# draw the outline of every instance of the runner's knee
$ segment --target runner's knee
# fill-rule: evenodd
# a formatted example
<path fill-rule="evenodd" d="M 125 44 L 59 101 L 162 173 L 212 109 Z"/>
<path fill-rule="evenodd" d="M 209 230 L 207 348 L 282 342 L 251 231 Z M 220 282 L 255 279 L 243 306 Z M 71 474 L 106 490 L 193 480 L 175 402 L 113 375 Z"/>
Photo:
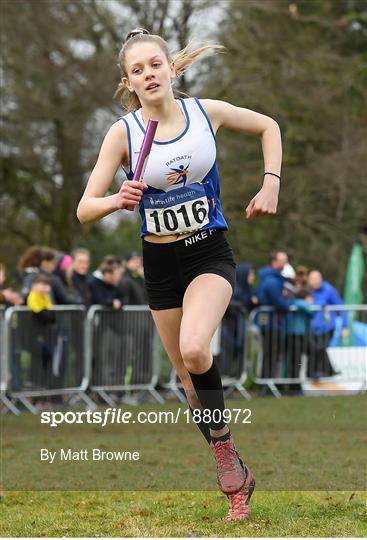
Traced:
<path fill-rule="evenodd" d="M 180 348 L 184 364 L 187 370 L 192 373 L 201 373 L 207 371 L 210 367 L 212 361 L 209 348 L 203 345 L 199 342 L 193 340 L 187 343 L 181 344 Z"/>

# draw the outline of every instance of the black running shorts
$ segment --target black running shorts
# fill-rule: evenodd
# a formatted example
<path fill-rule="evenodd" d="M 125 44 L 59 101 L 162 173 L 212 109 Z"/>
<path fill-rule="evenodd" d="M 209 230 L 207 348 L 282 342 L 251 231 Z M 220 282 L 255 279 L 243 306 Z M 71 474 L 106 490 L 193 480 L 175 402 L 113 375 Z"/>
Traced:
<path fill-rule="evenodd" d="M 234 290 L 236 271 L 236 264 L 234 260 L 233 252 L 222 230 L 204 230 L 179 240 L 168 243 L 153 243 L 142 239 L 142 246 L 145 282 L 148 295 L 150 309 L 159 310 L 181 307 L 185 291 L 192 280 L 199 275 L 206 273 L 211 273 L 219 275 L 226 279 Z"/>

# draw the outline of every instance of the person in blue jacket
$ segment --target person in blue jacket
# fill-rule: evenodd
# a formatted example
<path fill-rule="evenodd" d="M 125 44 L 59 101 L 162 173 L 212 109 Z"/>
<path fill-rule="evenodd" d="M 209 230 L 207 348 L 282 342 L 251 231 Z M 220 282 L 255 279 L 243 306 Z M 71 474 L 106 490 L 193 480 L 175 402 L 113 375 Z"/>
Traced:
<path fill-rule="evenodd" d="M 309 285 L 311 289 L 314 304 L 323 307 L 333 305 L 343 305 L 344 303 L 336 289 L 329 283 L 323 280 L 322 274 L 317 270 L 312 270 L 309 275 Z M 332 332 L 335 330 L 336 311 L 330 311 L 326 314 L 325 311 L 319 311 L 314 318 L 312 326 L 313 331 L 316 335 L 320 335 Z M 348 337 L 349 333 L 348 324 L 348 315 L 346 311 L 341 311 L 342 325 L 342 333 L 343 337 Z"/>
<path fill-rule="evenodd" d="M 308 306 L 308 310 L 305 309 L 293 311 L 289 311 L 287 315 L 286 330 L 286 352 L 287 360 L 286 369 L 283 374 L 290 378 L 296 378 L 300 377 L 300 372 L 302 364 L 302 355 L 305 354 L 309 357 L 313 344 L 310 338 L 311 332 L 311 325 L 315 312 L 312 308 L 312 296 L 309 288 L 299 288 L 296 292 L 296 298 L 304 300 Z M 298 385 L 296 389 L 301 389 Z"/>
<path fill-rule="evenodd" d="M 286 252 L 282 251 L 273 251 L 270 256 L 270 265 L 261 269 L 259 272 L 260 282 L 257 293 L 260 305 L 269 306 L 276 308 L 275 312 L 268 312 L 264 311 L 259 313 L 256 322 L 261 329 L 263 337 L 263 363 L 261 376 L 264 378 L 273 378 L 281 375 L 281 367 L 285 354 L 285 342 L 287 318 L 287 314 L 291 306 L 296 306 L 300 309 L 308 313 L 310 309 L 308 304 L 304 300 L 286 297 L 284 293 L 285 287 L 285 278 L 281 273 L 284 267 L 288 262 L 288 256 Z"/>
<path fill-rule="evenodd" d="M 323 376 L 331 376 L 336 374 L 332 367 L 326 350 L 335 329 L 336 323 L 336 311 L 332 311 L 328 310 L 328 306 L 335 305 L 341 305 L 344 303 L 336 289 L 329 283 L 323 280 L 322 274 L 317 269 L 310 272 L 308 280 L 312 295 L 314 305 L 321 306 L 323 309 L 315 314 L 312 323 L 312 348 L 309 360 L 309 374 L 314 378 L 319 378 Z M 348 315 L 346 311 L 341 311 L 342 325 L 342 336 L 347 338 L 349 334 L 348 323 Z"/>

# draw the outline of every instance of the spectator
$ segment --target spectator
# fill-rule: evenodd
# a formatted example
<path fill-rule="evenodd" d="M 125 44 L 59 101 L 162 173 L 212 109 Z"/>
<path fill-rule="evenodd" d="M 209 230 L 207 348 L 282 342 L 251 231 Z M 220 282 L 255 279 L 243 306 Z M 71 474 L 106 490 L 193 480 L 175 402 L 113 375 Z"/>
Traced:
<path fill-rule="evenodd" d="M 286 298 L 284 294 L 284 288 L 285 278 L 281 273 L 288 261 L 288 256 L 286 252 L 282 251 L 273 251 L 270 256 L 270 265 L 260 270 L 260 284 L 258 290 L 258 296 L 260 305 L 271 306 L 277 309 L 273 313 L 261 312 L 257 318 L 257 323 L 261 329 L 263 337 L 263 355 L 262 377 L 268 377 L 272 378 L 281 376 L 281 369 L 285 355 L 286 315 L 291 305 L 295 305 L 308 312 L 309 307 L 304 300 Z M 289 297 L 289 290 L 287 294 Z"/>
<path fill-rule="evenodd" d="M 54 343 L 56 339 L 55 328 L 56 319 L 51 298 L 51 282 L 50 277 L 40 272 L 33 277 L 31 285 L 31 289 L 27 297 L 27 305 L 33 313 L 31 358 L 32 356 L 31 378 L 32 382 L 43 388 L 51 388 L 51 374 L 53 366 L 54 354 Z"/>
<path fill-rule="evenodd" d="M 102 320 L 99 338 L 94 351 L 93 364 L 93 380 L 102 385 L 112 385 L 116 384 L 116 379 L 122 368 L 121 365 L 126 359 L 121 358 L 121 352 L 123 348 L 122 319 L 116 312 L 122 308 L 124 298 L 121 291 L 118 287 L 123 272 L 122 265 L 113 260 L 109 259 L 107 262 L 103 261 L 99 268 L 102 278 L 102 280 L 94 275 L 90 282 L 92 304 L 96 304 L 112 308 L 116 313 L 102 313 Z"/>
<path fill-rule="evenodd" d="M 57 266 L 56 257 L 56 252 L 52 249 L 48 247 L 33 246 L 28 248 L 21 258 L 19 263 L 19 267 L 23 274 L 21 293 L 22 297 L 26 302 L 30 289 L 32 280 L 37 273 L 42 272 L 49 277 L 51 285 L 51 297 L 54 304 L 82 304 L 82 299 L 78 292 L 71 286 L 63 282 L 59 275 L 53 274 Z"/>
<path fill-rule="evenodd" d="M 284 293 L 284 284 L 286 279 L 281 273 L 288 262 L 288 255 L 282 251 L 275 251 L 271 253 L 270 260 L 270 265 L 261 269 L 259 273 L 260 281 L 258 292 L 259 304 L 264 305 L 273 306 L 282 311 L 287 311 L 291 305 L 297 305 L 297 301 L 293 299 L 286 299 Z"/>
<path fill-rule="evenodd" d="M 53 273 L 58 276 L 64 284 L 68 287 L 72 286 L 72 272 L 73 258 L 69 255 L 59 251 L 56 255 L 56 267 Z"/>
<path fill-rule="evenodd" d="M 100 266 L 100 267 L 95 270 L 92 275 L 102 280 L 103 278 L 102 272 L 101 272 L 100 268 L 105 262 L 108 266 L 110 264 L 114 264 L 121 265 L 122 273 L 122 277 L 124 272 L 124 268 L 122 265 L 121 261 L 117 256 L 109 254 L 104 257 Z"/>
<path fill-rule="evenodd" d="M 27 299 L 27 305 L 35 315 L 35 318 L 41 322 L 46 324 L 55 322 L 55 312 L 52 310 L 53 306 L 51 298 L 51 287 L 50 278 L 45 274 L 39 272 L 32 280 L 31 289 Z"/>
<path fill-rule="evenodd" d="M 88 273 L 90 265 L 90 253 L 87 249 L 83 248 L 76 248 L 72 253 L 73 262 L 72 267 L 72 282 L 74 287 L 79 293 L 83 300 L 84 306 L 89 307 L 92 302 L 91 290 L 90 289 L 89 282 L 91 278 Z"/>
<path fill-rule="evenodd" d="M 131 324 L 124 327 L 122 336 L 126 358 L 131 362 L 131 366 L 140 364 L 140 368 L 132 370 L 132 382 L 137 384 L 146 382 L 151 377 L 151 365 L 149 361 L 139 362 L 139 357 L 145 349 L 144 355 L 150 357 L 150 352 L 153 346 L 152 342 L 151 321 L 150 316 L 147 312 L 145 317 L 142 313 L 138 324 L 133 325 Z M 145 285 L 143 264 L 141 255 L 136 251 L 132 251 L 128 256 L 125 265 L 125 273 L 120 284 L 120 288 L 124 296 L 127 305 L 142 305 L 147 306 L 149 301 Z M 138 340 L 140 347 L 135 346 Z"/>
<path fill-rule="evenodd" d="M 252 265 L 247 263 L 241 263 L 237 265 L 236 274 L 236 283 L 233 295 L 231 300 L 231 304 L 236 305 L 240 305 L 250 312 L 258 303 L 258 299 L 255 295 L 254 291 L 253 286 L 255 279 L 255 273 L 254 269 Z"/>
<path fill-rule="evenodd" d="M 52 297 L 55 304 L 62 305 L 81 304 L 83 303 L 82 298 L 76 289 L 74 289 L 72 285 L 68 284 L 68 280 L 63 281 L 59 275 L 53 274 L 57 266 L 56 257 L 56 253 L 53 249 L 46 247 L 41 249 L 40 270 L 44 273 L 49 276 L 52 290 Z"/>
<path fill-rule="evenodd" d="M 8 287 L 5 287 L 6 279 L 6 269 L 4 264 L 0 263 L 0 304 L 8 306 L 15 305 L 20 305 L 24 303 L 22 298 L 19 293 Z"/>
<path fill-rule="evenodd" d="M 304 288 L 297 291 L 297 298 L 302 299 L 306 302 L 309 307 L 308 311 L 305 306 L 303 310 L 289 311 L 287 316 L 286 333 L 286 347 L 287 369 L 285 375 L 291 378 L 298 378 L 300 375 L 300 371 L 302 360 L 302 354 L 310 355 L 312 346 L 310 339 L 312 317 L 315 315 L 315 311 L 311 309 L 312 301 L 312 296 L 309 288 Z"/>
<path fill-rule="evenodd" d="M 133 305 L 148 305 L 148 298 L 145 286 L 142 259 L 140 255 L 135 250 L 128 255 L 125 267 L 125 273 L 121 283 L 121 289 L 126 300 L 126 304 Z"/>
<path fill-rule="evenodd" d="M 344 303 L 336 289 L 329 283 L 323 280 L 322 274 L 317 269 L 310 272 L 308 281 L 311 289 L 314 304 L 322 307 L 323 309 L 317 312 L 312 323 L 312 336 L 314 356 L 311 360 L 310 365 L 310 376 L 317 379 L 324 376 L 331 376 L 336 374 L 331 365 L 329 357 L 326 350 L 335 329 L 336 312 L 328 309 L 329 305 L 341 305 Z M 342 323 L 342 337 L 349 337 L 348 320 L 347 312 L 341 311 Z"/>
<path fill-rule="evenodd" d="M 99 268 L 102 276 L 102 280 L 95 276 L 92 277 L 90 281 L 91 297 L 92 304 L 96 304 L 113 308 L 114 309 L 119 309 L 122 307 L 124 299 L 122 292 L 119 290 L 118 285 L 120 283 L 123 270 L 121 265 L 116 262 L 103 262 Z"/>
<path fill-rule="evenodd" d="M 221 372 L 232 377 L 238 377 L 242 369 L 245 344 L 246 324 L 246 314 L 254 308 L 258 304 L 258 300 L 254 293 L 253 286 L 255 278 L 255 272 L 252 265 L 247 263 L 239 263 L 236 269 L 236 282 L 235 287 L 231 301 L 223 318 L 221 328 L 221 350 L 220 357 L 216 360 L 220 363 Z"/>
<path fill-rule="evenodd" d="M 296 275 L 295 279 L 296 289 L 296 293 L 299 291 L 303 291 L 308 288 L 308 271 L 307 267 L 303 266 L 297 266 L 296 269 Z"/>
<path fill-rule="evenodd" d="M 294 299 L 296 296 L 296 287 L 295 283 L 296 273 L 293 267 L 287 262 L 281 271 L 281 275 L 284 277 L 283 290 L 283 296 L 289 299 Z"/>
<path fill-rule="evenodd" d="M 4 264 L 0 263 L 0 304 L 6 307 L 24 304 L 24 300 L 19 293 L 10 288 L 5 286 L 6 282 L 6 268 Z M 20 358 L 21 352 L 18 343 L 14 343 L 14 347 L 12 349 L 12 356 L 10 361 L 11 377 L 11 390 L 16 391 L 21 389 L 20 366 Z M 4 346 L 1 343 L 1 348 Z"/>
<path fill-rule="evenodd" d="M 42 248 L 37 245 L 28 247 L 25 252 L 21 256 L 19 262 L 18 267 L 21 273 L 22 280 L 21 291 L 21 295 L 25 303 L 31 287 L 32 280 L 35 275 L 39 273 L 40 269 L 41 257 Z"/>

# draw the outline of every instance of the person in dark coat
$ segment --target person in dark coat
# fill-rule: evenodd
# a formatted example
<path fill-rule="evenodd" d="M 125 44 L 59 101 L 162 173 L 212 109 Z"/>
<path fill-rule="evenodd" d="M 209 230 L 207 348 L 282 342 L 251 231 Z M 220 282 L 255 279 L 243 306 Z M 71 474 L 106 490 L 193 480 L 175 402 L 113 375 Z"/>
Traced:
<path fill-rule="evenodd" d="M 92 303 L 115 309 L 119 309 L 122 307 L 124 300 L 123 292 L 117 287 L 121 280 L 122 268 L 118 263 L 103 262 L 99 268 L 102 275 L 102 280 L 94 275 L 90 280 L 91 299 Z"/>
<path fill-rule="evenodd" d="M 0 262 L 0 305 L 3 305 L 7 307 L 14 305 L 22 305 L 24 302 L 22 298 L 19 293 L 11 288 L 6 286 L 6 268 L 4 264 Z"/>
<path fill-rule="evenodd" d="M 45 274 L 48 275 L 51 283 L 51 294 L 53 302 L 57 305 L 79 305 L 83 303 L 83 301 L 77 290 L 75 290 L 71 284 L 67 284 L 62 280 L 60 276 L 55 274 L 54 272 L 57 266 L 56 253 L 53 249 L 45 247 L 41 249 L 40 262 L 40 271 Z"/>
<path fill-rule="evenodd" d="M 223 318 L 221 328 L 221 352 L 219 360 L 222 372 L 231 377 L 239 377 L 242 370 L 245 345 L 246 325 L 246 316 L 257 304 L 257 299 L 254 293 L 253 285 L 255 278 L 255 273 L 252 265 L 247 263 L 239 263 L 236 269 L 236 282 L 233 294 L 229 305 Z"/>
<path fill-rule="evenodd" d="M 125 266 L 125 272 L 120 287 L 126 300 L 126 304 L 131 305 L 148 305 L 148 298 L 145 286 L 142 259 L 138 252 L 131 252 L 128 257 Z"/>
<path fill-rule="evenodd" d="M 234 292 L 231 301 L 231 305 L 239 305 L 245 308 L 250 311 L 258 304 L 258 300 L 256 296 L 253 288 L 253 284 L 255 279 L 255 273 L 254 269 L 252 265 L 247 263 L 239 263 L 236 269 L 236 282 Z"/>
<path fill-rule="evenodd" d="M 60 305 L 78 305 L 83 303 L 80 295 L 71 285 L 67 285 L 60 277 L 54 273 L 57 266 L 56 251 L 48 247 L 35 246 L 31 246 L 21 257 L 19 265 L 20 270 L 23 271 L 21 293 L 22 297 L 26 303 L 31 287 L 32 281 L 35 275 L 41 272 L 49 277 L 51 285 L 51 296 L 53 304 Z"/>
<path fill-rule="evenodd" d="M 89 250 L 82 248 L 76 248 L 72 253 L 73 262 L 72 281 L 74 287 L 78 292 L 82 298 L 84 305 L 88 308 L 92 303 L 92 296 L 90 286 L 90 281 L 92 278 L 88 273 L 90 265 L 90 254 Z"/>
<path fill-rule="evenodd" d="M 31 289 L 32 280 L 40 271 L 41 256 L 42 250 L 41 246 L 34 245 L 27 248 L 24 253 L 20 256 L 18 267 L 21 274 L 22 283 L 21 284 L 21 295 L 24 303 L 26 303 L 28 295 Z"/>
<path fill-rule="evenodd" d="M 98 327 L 95 327 L 98 337 L 95 342 L 94 356 L 93 361 L 93 380 L 96 385 L 116 385 L 117 381 L 121 381 L 121 374 L 124 368 L 123 362 L 126 361 L 123 354 L 124 327 L 123 320 L 123 315 L 120 311 L 123 305 L 124 299 L 122 291 L 118 288 L 123 270 L 121 265 L 115 261 L 103 261 L 99 268 L 101 278 L 94 275 L 90 280 L 91 298 L 92 304 L 112 308 L 112 310 L 102 310 L 98 319 L 97 318 Z"/>

